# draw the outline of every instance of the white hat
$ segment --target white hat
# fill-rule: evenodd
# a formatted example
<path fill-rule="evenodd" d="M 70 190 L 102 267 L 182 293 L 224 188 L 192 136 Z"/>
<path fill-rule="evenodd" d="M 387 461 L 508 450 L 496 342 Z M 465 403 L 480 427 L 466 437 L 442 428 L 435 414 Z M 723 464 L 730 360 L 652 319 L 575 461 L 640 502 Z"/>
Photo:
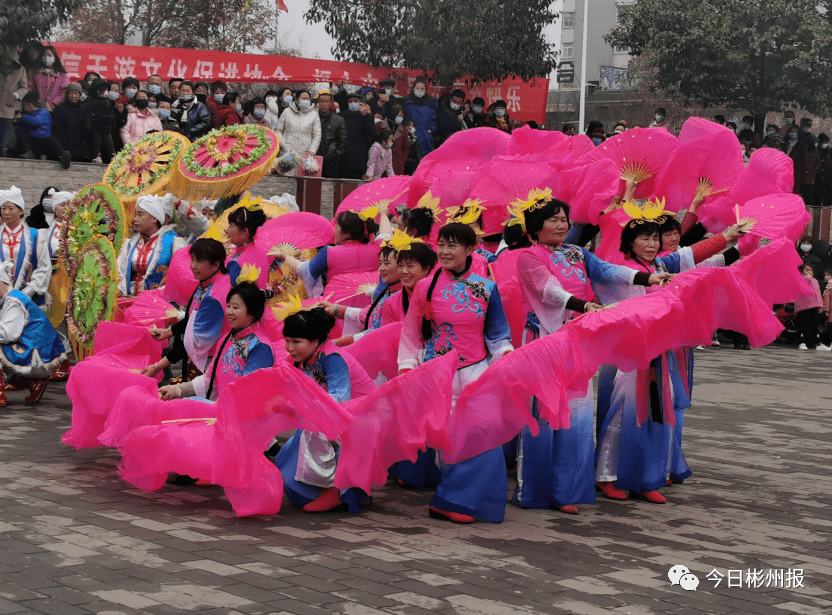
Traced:
<path fill-rule="evenodd" d="M 160 225 L 165 225 L 165 204 L 163 198 L 152 196 L 141 196 L 137 201 L 136 208 L 144 211 L 159 221 Z"/>
<path fill-rule="evenodd" d="M 203 200 L 201 204 L 202 209 L 209 208 L 213 211 L 215 211 L 216 206 L 218 202 L 217 200 Z"/>
<path fill-rule="evenodd" d="M 1 263 L 0 264 L 0 282 L 4 282 L 9 285 L 13 287 L 13 280 L 12 273 L 14 265 L 11 261 L 6 261 Z"/>
<path fill-rule="evenodd" d="M 174 211 L 175 205 L 178 200 L 176 196 L 168 192 L 162 199 L 164 207 L 164 213 L 172 220 L 174 217 Z M 164 222 L 161 223 L 164 224 Z"/>
<path fill-rule="evenodd" d="M 9 190 L 0 190 L 0 206 L 8 202 L 12 203 L 18 206 L 21 210 L 25 212 L 25 202 L 22 191 L 21 189 L 13 185 Z"/>
<path fill-rule="evenodd" d="M 67 203 L 73 199 L 77 193 L 66 191 L 59 191 L 61 192 L 56 192 L 51 195 L 51 199 L 44 199 L 43 203 L 44 205 L 44 209 L 48 212 L 53 212 L 60 205 Z"/>

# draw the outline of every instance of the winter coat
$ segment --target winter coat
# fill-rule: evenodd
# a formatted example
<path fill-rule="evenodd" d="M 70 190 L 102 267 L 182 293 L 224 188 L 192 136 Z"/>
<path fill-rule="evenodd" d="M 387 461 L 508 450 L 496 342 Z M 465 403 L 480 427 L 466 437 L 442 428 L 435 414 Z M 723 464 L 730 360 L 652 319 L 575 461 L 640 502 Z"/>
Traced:
<path fill-rule="evenodd" d="M 415 128 L 421 155 L 424 156 L 435 149 L 434 135 L 437 130 L 437 109 L 438 107 L 436 99 L 426 96 L 419 98 L 415 98 L 412 94 L 404 99 L 404 106 L 406 117 L 412 120 Z"/>
<path fill-rule="evenodd" d="M 162 126 L 158 116 L 152 110 L 147 109 L 148 114 L 142 114 L 137 109 L 130 112 L 125 126 L 121 128 L 121 139 L 125 145 L 137 141 L 144 136 L 151 130 L 162 131 Z"/>
<path fill-rule="evenodd" d="M 103 134 L 114 132 L 116 122 L 112 112 L 111 105 L 108 99 L 91 96 L 88 101 L 82 105 L 82 111 L 84 119 L 84 130 L 99 132 Z M 94 91 L 94 88 L 90 88 Z"/>
<path fill-rule="evenodd" d="M 245 123 L 243 116 L 237 112 L 234 106 L 228 105 L 222 105 L 215 107 L 215 112 L 212 112 L 212 119 L 218 119 L 220 124 L 214 123 L 214 128 L 219 128 L 225 126 L 231 126 Z"/>
<path fill-rule="evenodd" d="M 260 119 L 252 114 L 246 115 L 244 122 L 246 124 L 254 124 L 266 128 L 271 129 L 271 125 L 267 119 L 268 115 L 267 111 L 267 115 Z"/>
<path fill-rule="evenodd" d="M 392 151 L 384 145 L 380 143 L 374 143 L 369 150 L 369 156 L 367 169 L 365 174 L 369 179 L 374 180 L 379 179 L 386 171 L 387 177 L 393 177 L 395 173 L 392 162 Z"/>
<path fill-rule="evenodd" d="M 38 71 L 35 71 L 29 74 L 28 85 L 29 90 L 37 93 L 40 101 L 45 104 L 46 108 L 51 111 L 59 104 L 64 101 L 65 93 L 70 81 L 67 73 L 60 73 L 50 69 L 42 68 Z"/>
<path fill-rule="evenodd" d="M 0 63 L 0 119 L 13 119 L 15 111 L 20 110 L 20 101 L 28 91 L 26 70 L 15 58 L 10 66 L 6 67 Z M 13 95 L 17 92 L 18 98 Z"/>
<path fill-rule="evenodd" d="M 340 115 L 332 111 L 325 115 L 319 113 L 321 128 L 321 139 L 317 154 L 327 160 L 335 159 L 339 160 L 345 156 L 347 148 L 347 133 L 345 121 Z"/>
<path fill-rule="evenodd" d="M 271 101 L 267 101 L 266 106 L 267 110 L 265 118 L 269 123 L 272 130 L 276 131 L 280 115 L 282 115 L 283 108 L 277 102 Z"/>
<path fill-rule="evenodd" d="M 212 96 L 209 96 L 204 104 L 210 114 L 213 128 L 219 128 L 225 125 L 234 125 L 232 124 L 224 124 L 223 121 L 224 115 L 220 111 L 221 107 Z"/>
<path fill-rule="evenodd" d="M 183 135 L 194 141 L 205 135 L 213 129 L 211 116 L 205 105 L 197 101 L 193 101 L 189 109 L 182 107 L 182 115 L 180 119 L 180 129 Z"/>
<path fill-rule="evenodd" d="M 84 108 L 82 104 L 67 101 L 56 106 L 52 113 L 52 132 L 58 139 L 64 149 L 70 151 L 73 161 L 80 162 L 91 160 L 90 145 L 88 141 L 88 133 L 84 128 Z"/>
<path fill-rule="evenodd" d="M 453 134 L 462 130 L 462 121 L 457 118 L 462 111 L 455 111 L 450 108 L 448 100 L 439 105 L 437 113 L 437 128 L 435 142 L 436 147 L 440 146 Z"/>
<path fill-rule="evenodd" d="M 318 111 L 312 107 L 305 110 L 299 110 L 295 103 L 292 103 L 279 118 L 276 131 L 280 140 L 280 153 L 295 152 L 300 156 L 311 155 L 316 155 L 321 139 L 321 125 Z"/>
<path fill-rule="evenodd" d="M 398 125 L 393 135 L 394 142 L 393 143 L 392 156 L 393 168 L 396 175 L 403 175 L 405 172 L 405 165 L 408 158 L 410 146 L 408 130 L 400 125 Z"/>
<path fill-rule="evenodd" d="M 30 114 L 23 114 L 20 121 L 32 137 L 39 139 L 44 139 L 52 136 L 51 127 L 51 114 L 45 109 L 41 108 L 37 108 Z"/>
<path fill-rule="evenodd" d="M 368 152 L 371 142 L 375 135 L 375 130 L 372 115 L 362 115 L 360 111 L 353 112 L 347 111 L 343 118 L 345 123 L 347 137 L 345 155 L 342 161 L 342 169 L 346 171 L 352 171 L 353 176 L 357 172 L 363 173 L 366 169 Z"/>

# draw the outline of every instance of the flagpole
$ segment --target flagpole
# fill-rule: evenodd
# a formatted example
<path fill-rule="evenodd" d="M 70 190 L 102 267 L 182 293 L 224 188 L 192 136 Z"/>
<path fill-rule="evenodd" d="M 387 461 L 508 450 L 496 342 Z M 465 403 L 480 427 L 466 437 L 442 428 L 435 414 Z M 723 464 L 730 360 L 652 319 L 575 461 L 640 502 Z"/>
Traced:
<path fill-rule="evenodd" d="M 585 130 L 585 125 L 587 85 L 586 79 L 587 51 L 588 23 L 588 10 L 589 0 L 584 0 L 583 23 L 580 84 L 581 89 L 580 94 L 579 121 L 578 134 L 582 134 Z"/>
<path fill-rule="evenodd" d="M 276 55 L 278 53 L 279 45 L 279 14 L 280 10 L 278 2 L 275 2 L 275 43 L 274 47 Z"/>

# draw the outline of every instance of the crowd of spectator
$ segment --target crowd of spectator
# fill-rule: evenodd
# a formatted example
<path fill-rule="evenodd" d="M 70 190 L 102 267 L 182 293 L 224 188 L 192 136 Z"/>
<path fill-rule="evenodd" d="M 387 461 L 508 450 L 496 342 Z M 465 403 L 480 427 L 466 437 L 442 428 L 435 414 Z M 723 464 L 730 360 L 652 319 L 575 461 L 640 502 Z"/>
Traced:
<path fill-rule="evenodd" d="M 333 82 L 323 90 L 283 87 L 245 100 L 225 82 L 193 82 L 177 77 L 166 82 L 158 75 L 151 75 L 143 85 L 136 77 L 110 81 L 91 71 L 81 81 L 71 82 L 54 47 L 31 41 L 16 54 L 0 58 L 0 157 L 59 160 L 66 169 L 72 161 L 108 164 L 118 150 L 151 132 L 167 130 L 178 131 L 193 141 L 218 127 L 245 123 L 261 125 L 279 133 L 282 153 L 294 152 L 300 158 L 311 156 L 320 157 L 323 176 L 362 179 L 413 173 L 420 159 L 460 130 L 487 125 L 508 132 L 524 123 L 510 120 L 505 101 L 499 100 L 487 107 L 481 97 L 468 98 L 464 90 L 456 89 L 438 98 L 429 95 L 426 79 L 417 77 L 409 94 L 401 98 L 395 95 L 396 83 L 392 78 L 380 82 L 378 89 Z"/>

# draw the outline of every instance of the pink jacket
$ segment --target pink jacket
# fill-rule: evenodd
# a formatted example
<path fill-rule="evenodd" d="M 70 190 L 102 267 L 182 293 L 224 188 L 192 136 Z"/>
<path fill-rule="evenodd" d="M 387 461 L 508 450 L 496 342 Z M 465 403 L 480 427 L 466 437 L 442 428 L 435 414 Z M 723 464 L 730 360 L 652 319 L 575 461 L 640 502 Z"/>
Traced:
<path fill-rule="evenodd" d="M 813 277 L 807 278 L 804 277 L 812 288 L 812 294 L 809 294 L 798 297 L 794 304 L 795 306 L 795 312 L 799 312 L 810 309 L 816 309 L 823 306 L 823 300 L 817 280 Z"/>
<path fill-rule="evenodd" d="M 42 69 L 41 71 L 30 73 L 28 79 L 30 91 L 34 91 L 38 94 L 39 100 L 45 103 L 50 113 L 57 104 L 64 102 L 65 93 L 70 82 L 68 75 L 64 73 L 59 73 L 50 69 Z"/>
<path fill-rule="evenodd" d="M 392 151 L 386 147 L 379 143 L 375 143 L 369 150 L 369 157 L 366 175 L 373 180 L 381 178 L 382 174 L 386 171 L 388 177 L 392 177 L 396 175 L 392 164 Z"/>
<path fill-rule="evenodd" d="M 150 130 L 163 131 L 159 117 L 152 110 L 148 109 L 148 115 L 141 114 L 138 110 L 134 109 L 128 113 L 127 122 L 121 130 L 122 141 L 126 144 L 134 142 L 146 135 Z"/>

